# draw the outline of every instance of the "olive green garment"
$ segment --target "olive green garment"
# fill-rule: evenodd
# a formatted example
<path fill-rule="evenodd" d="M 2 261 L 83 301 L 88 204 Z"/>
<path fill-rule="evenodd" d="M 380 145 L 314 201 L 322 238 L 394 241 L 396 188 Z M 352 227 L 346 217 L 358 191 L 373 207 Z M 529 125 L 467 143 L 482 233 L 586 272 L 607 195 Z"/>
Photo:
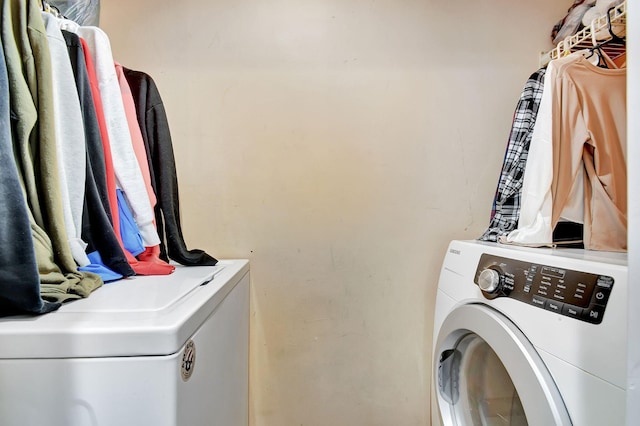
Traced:
<path fill-rule="evenodd" d="M 22 72 L 23 66 L 22 61 L 24 57 L 18 47 L 13 31 L 13 14 L 11 1 L 4 1 L 2 5 L 1 38 L 3 45 L 10 89 L 10 101 L 12 117 L 12 136 L 17 165 L 26 193 L 29 207 L 37 223 L 43 223 L 34 172 L 35 167 L 33 162 L 35 154 L 29 145 L 29 137 L 37 122 L 37 112 L 28 86 Z M 24 58 L 29 61 L 33 59 L 30 57 Z"/>
<path fill-rule="evenodd" d="M 102 285 L 102 280 L 98 275 L 86 272 L 79 272 L 71 252 L 65 232 L 57 162 L 53 104 L 51 63 L 46 32 L 37 2 L 26 0 L 4 0 L 2 10 L 2 40 L 6 58 L 10 84 L 11 105 L 15 118 L 13 140 L 32 217 L 32 232 L 41 281 L 41 294 L 44 299 L 58 301 L 87 296 L 95 289 Z"/>

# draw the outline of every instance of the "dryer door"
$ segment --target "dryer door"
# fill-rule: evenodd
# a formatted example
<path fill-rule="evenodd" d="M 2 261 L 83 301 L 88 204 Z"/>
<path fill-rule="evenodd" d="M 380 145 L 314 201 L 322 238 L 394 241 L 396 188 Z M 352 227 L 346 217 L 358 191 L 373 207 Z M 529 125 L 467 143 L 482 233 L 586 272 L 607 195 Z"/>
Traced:
<path fill-rule="evenodd" d="M 572 424 L 566 408 L 553 379 L 533 346 L 519 329 L 506 317 L 488 306 L 480 304 L 467 304 L 456 308 L 446 317 L 439 331 L 434 354 L 437 399 L 441 417 L 445 426 L 464 425 L 555 425 L 563 426 Z"/>

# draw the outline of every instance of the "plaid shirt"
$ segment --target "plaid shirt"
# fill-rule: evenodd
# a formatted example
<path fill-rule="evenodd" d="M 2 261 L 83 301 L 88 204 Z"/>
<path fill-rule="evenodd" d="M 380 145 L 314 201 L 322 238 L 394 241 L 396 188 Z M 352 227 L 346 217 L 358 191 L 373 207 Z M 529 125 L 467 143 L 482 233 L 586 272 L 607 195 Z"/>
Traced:
<path fill-rule="evenodd" d="M 521 202 L 521 193 L 526 163 L 534 126 L 540 103 L 542 97 L 544 76 L 546 69 L 542 68 L 531 75 L 526 83 L 521 95 L 514 114 L 509 140 L 493 204 L 493 209 L 489 227 L 479 239 L 486 241 L 497 241 L 498 236 L 506 234 L 517 228 L 519 218 Z"/>

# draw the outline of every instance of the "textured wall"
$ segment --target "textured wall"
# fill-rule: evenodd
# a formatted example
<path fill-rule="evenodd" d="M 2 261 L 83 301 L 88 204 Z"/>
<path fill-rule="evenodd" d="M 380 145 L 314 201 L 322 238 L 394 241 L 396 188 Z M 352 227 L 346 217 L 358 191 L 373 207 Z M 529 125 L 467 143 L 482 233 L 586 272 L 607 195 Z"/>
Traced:
<path fill-rule="evenodd" d="M 221 258 L 250 258 L 252 271 L 251 366 L 251 419 L 254 426 L 351 426 L 426 425 L 429 421 L 431 327 L 434 298 L 440 264 L 449 240 L 479 237 L 486 225 L 515 105 L 526 78 L 538 67 L 538 51 L 548 48 L 550 27 L 564 14 L 570 2 L 379 0 L 230 0 L 138 1 L 112 0 L 102 3 L 101 24 L 111 38 L 116 59 L 128 67 L 145 71 L 154 77 L 162 93 L 170 120 L 178 165 L 183 224 L 187 243 Z"/>

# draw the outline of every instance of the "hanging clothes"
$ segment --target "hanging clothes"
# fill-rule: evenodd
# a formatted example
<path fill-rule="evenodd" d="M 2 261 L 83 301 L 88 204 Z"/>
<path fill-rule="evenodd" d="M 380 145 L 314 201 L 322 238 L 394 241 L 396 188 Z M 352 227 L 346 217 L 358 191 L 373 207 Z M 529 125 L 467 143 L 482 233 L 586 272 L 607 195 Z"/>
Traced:
<path fill-rule="evenodd" d="M 121 238 L 120 216 L 118 204 L 116 179 L 110 140 L 98 79 L 95 66 L 91 55 L 89 46 L 84 39 L 80 38 L 81 45 L 85 53 L 85 62 L 95 109 L 102 141 L 105 164 L 107 190 L 112 221 L 114 232 L 129 265 L 135 270 L 138 262 L 136 258 L 124 248 L 124 244 Z M 64 21 L 61 25 L 68 27 L 76 28 L 75 24 Z"/>
<path fill-rule="evenodd" d="M 84 194 L 84 206 L 82 220 L 82 239 L 88 243 L 87 255 L 93 265 L 97 263 L 103 265 L 115 274 L 99 269 L 100 274 L 105 282 L 128 276 L 134 275 L 134 271 L 128 263 L 114 230 L 110 211 L 103 143 L 88 75 L 84 51 L 80 38 L 76 34 L 63 30 L 62 34 L 66 43 L 73 72 L 81 108 L 83 127 L 86 143 L 86 182 Z"/>
<path fill-rule="evenodd" d="M 47 34 L 51 60 L 53 109 L 55 112 L 53 116 L 56 140 L 56 144 L 61 197 L 66 231 L 69 244 L 74 259 L 79 266 L 87 266 L 90 262 L 85 251 L 87 244 L 81 239 L 82 223 L 82 214 L 84 202 L 84 191 L 86 175 L 86 144 L 79 98 L 73 94 L 76 92 L 75 81 L 65 41 L 58 25 L 57 18 L 46 12 L 41 12 Z"/>
<path fill-rule="evenodd" d="M 145 246 L 154 246 L 160 243 L 156 229 L 153 223 L 154 215 L 147 196 L 141 172 L 134 153 L 119 86 L 115 70 L 113 58 L 108 37 L 102 30 L 96 27 L 82 27 L 70 21 L 66 21 L 64 29 L 74 32 L 84 39 L 87 44 L 94 63 L 103 105 L 106 125 L 109 136 L 113 158 L 113 164 L 118 186 L 123 190 L 141 233 Z"/>
<path fill-rule="evenodd" d="M 572 202 L 571 197 L 576 184 L 582 184 L 578 178 L 584 171 L 583 197 L 584 215 L 584 244 L 587 249 L 613 251 L 627 251 L 627 183 L 626 160 L 626 69 L 605 69 L 595 66 L 580 55 L 578 60 L 566 66 L 563 73 L 558 76 L 558 89 L 554 93 L 554 120 L 553 125 L 554 167 L 552 184 L 553 210 L 552 225 L 558 223 L 566 205 Z"/>
<path fill-rule="evenodd" d="M 115 63 L 116 73 L 121 94 L 126 118 L 131 137 L 132 145 L 143 179 L 151 207 L 154 208 L 157 204 L 157 199 L 151 184 L 151 179 L 146 150 L 139 123 L 137 120 L 135 103 L 128 83 L 124 75 L 123 67 L 119 63 Z"/>
<path fill-rule="evenodd" d="M 119 220 L 116 191 L 116 181 L 110 141 L 104 114 L 104 110 L 97 77 L 91 54 L 88 46 L 84 40 L 78 36 L 83 50 L 92 99 L 102 143 L 102 148 L 104 157 L 105 173 L 106 190 L 109 206 L 108 211 L 116 236 L 119 236 Z"/>
<path fill-rule="evenodd" d="M 144 275 L 168 275 L 174 272 L 175 266 L 169 264 L 163 261 L 156 254 L 156 247 L 145 247 L 140 237 L 140 233 L 138 232 L 137 225 L 129 208 L 128 203 L 121 190 L 118 189 L 121 229 L 121 236 L 126 249 L 137 257 L 137 262 L 134 267 L 137 274 Z"/>
<path fill-rule="evenodd" d="M 1 173 L 0 192 L 8 203 L 0 206 L 5 220 L 0 226 L 0 264 L 0 316 L 22 313 L 41 314 L 57 309 L 62 302 L 88 296 L 105 282 L 137 274 L 170 274 L 175 268 L 164 255 L 165 231 L 163 221 L 163 247 L 154 222 L 157 214 L 161 221 L 167 220 L 169 254 L 175 253 L 184 265 L 214 265 L 218 261 L 201 250 L 186 250 L 179 222 L 175 166 L 170 139 L 161 143 L 161 166 L 154 172 L 149 146 L 143 135 L 148 129 L 140 129 L 139 112 L 123 68 L 114 64 L 107 35 L 99 28 L 83 27 L 40 10 L 39 4 L 22 0 L 9 0 L 2 3 L 0 13 L 0 90 L 3 94 L 0 104 L 0 155 Z M 164 181 L 167 176 L 165 164 L 169 165 L 173 179 L 159 185 L 175 198 L 170 203 L 158 203 L 153 180 Z M 139 258 L 123 248 L 122 231 L 139 243 L 132 250 Z M 160 108 L 165 122 L 163 106 L 158 94 L 152 109 L 154 115 Z M 172 205 L 171 211 L 163 212 L 162 206 Z M 121 219 L 128 225 L 125 231 L 120 224 Z"/>
<path fill-rule="evenodd" d="M 55 126 L 52 115 L 53 111 L 51 61 L 46 32 L 37 3 L 12 0 L 2 2 L 2 39 L 10 85 L 10 101 L 15 120 L 12 130 L 12 138 L 14 149 L 18 156 L 19 172 L 26 193 L 37 265 L 41 283 L 40 290 L 41 297 L 47 300 L 58 302 L 87 296 L 103 283 L 96 274 L 79 272 L 67 240 L 61 197 L 56 146 Z"/>
<path fill-rule="evenodd" d="M 40 281 L 30 227 L 29 215 L 13 153 L 9 96 L 9 84 L 3 46 L 0 42 L 0 196 L 3 201 L 0 205 L 0 258 L 0 316 L 19 314 L 43 314 L 57 309 L 61 304 L 44 301 L 40 294 Z"/>
<path fill-rule="evenodd" d="M 141 132 L 140 126 L 137 119 L 135 103 L 128 83 L 124 75 L 123 67 L 116 62 L 115 67 L 123 102 L 125 113 L 131 136 L 132 144 L 143 178 L 151 206 L 154 208 L 157 204 L 157 199 L 151 183 L 151 179 L 148 160 L 143 138 Z M 141 253 L 137 254 L 138 260 L 153 264 L 153 269 L 160 273 L 170 273 L 174 271 L 175 267 L 170 265 L 159 257 L 160 251 L 159 245 L 152 247 L 145 247 Z"/>
<path fill-rule="evenodd" d="M 109 132 L 114 163 L 114 168 L 118 185 L 123 190 L 140 231 L 145 246 L 154 246 L 160 243 L 156 228 L 153 223 L 154 215 L 146 191 L 143 178 L 133 150 L 132 143 L 120 90 L 115 70 L 114 63 L 108 38 L 104 32 L 96 27 L 78 27 L 78 34 L 86 40 L 90 47 L 90 51 L 93 57 L 100 86 L 107 126 Z"/>
<path fill-rule="evenodd" d="M 544 79 L 542 96 L 532 135 L 525 173 L 523 178 L 521 198 L 522 202 L 517 229 L 499 237 L 499 241 L 504 243 L 538 245 L 552 245 L 551 211 L 552 203 L 550 190 L 553 159 L 551 134 L 552 108 L 551 110 L 554 77 L 559 61 L 553 61 L 548 64 Z M 574 57 L 566 57 L 563 61 L 573 61 Z"/>
<path fill-rule="evenodd" d="M 527 245 L 554 245 L 553 232 L 563 220 L 583 224 L 582 237 L 585 248 L 595 250 L 626 251 L 626 69 L 602 69 L 588 62 L 580 52 L 549 62 L 545 77 L 543 94 L 532 138 L 522 191 L 522 208 L 517 229 L 498 238 L 503 243 Z"/>
<path fill-rule="evenodd" d="M 494 201 L 494 206 L 489 226 L 479 239 L 486 241 L 497 241 L 498 237 L 506 234 L 517 228 L 520 212 L 522 187 L 529 149 L 544 87 L 544 76 L 547 69 L 543 68 L 533 73 L 527 81 L 522 92 L 513 117 L 512 126 Z"/>
<path fill-rule="evenodd" d="M 132 136 L 129 126 L 107 36 L 101 29 L 92 27 L 81 27 L 67 20 L 62 20 L 60 26 L 79 35 L 84 51 L 89 53 L 86 56 L 88 72 L 102 136 L 108 143 L 105 147 L 105 161 L 107 177 L 114 176 L 117 187 L 115 199 L 116 211 L 112 213 L 115 232 L 128 262 L 137 275 L 164 275 L 172 273 L 175 267 L 156 259 L 146 257 L 137 259 L 135 255 L 141 255 L 159 244 L 159 238 L 154 224 L 151 204 L 140 168 L 133 147 Z M 135 247 L 128 243 L 138 238 L 142 238 L 143 247 Z M 112 196 L 109 188 L 110 205 L 113 206 Z M 107 158 L 113 158 L 110 163 Z"/>
<path fill-rule="evenodd" d="M 167 260 L 172 259 L 184 265 L 215 265 L 218 260 L 199 249 L 188 249 L 184 240 L 180 220 L 179 198 L 177 176 L 171 136 L 167 117 L 162 99 L 155 83 L 151 77 L 145 73 L 124 68 L 124 74 L 129 84 L 136 106 L 138 121 L 147 153 L 152 186 L 158 199 L 158 203 L 155 208 L 155 222 L 161 239 L 160 252 L 160 258 Z"/>

